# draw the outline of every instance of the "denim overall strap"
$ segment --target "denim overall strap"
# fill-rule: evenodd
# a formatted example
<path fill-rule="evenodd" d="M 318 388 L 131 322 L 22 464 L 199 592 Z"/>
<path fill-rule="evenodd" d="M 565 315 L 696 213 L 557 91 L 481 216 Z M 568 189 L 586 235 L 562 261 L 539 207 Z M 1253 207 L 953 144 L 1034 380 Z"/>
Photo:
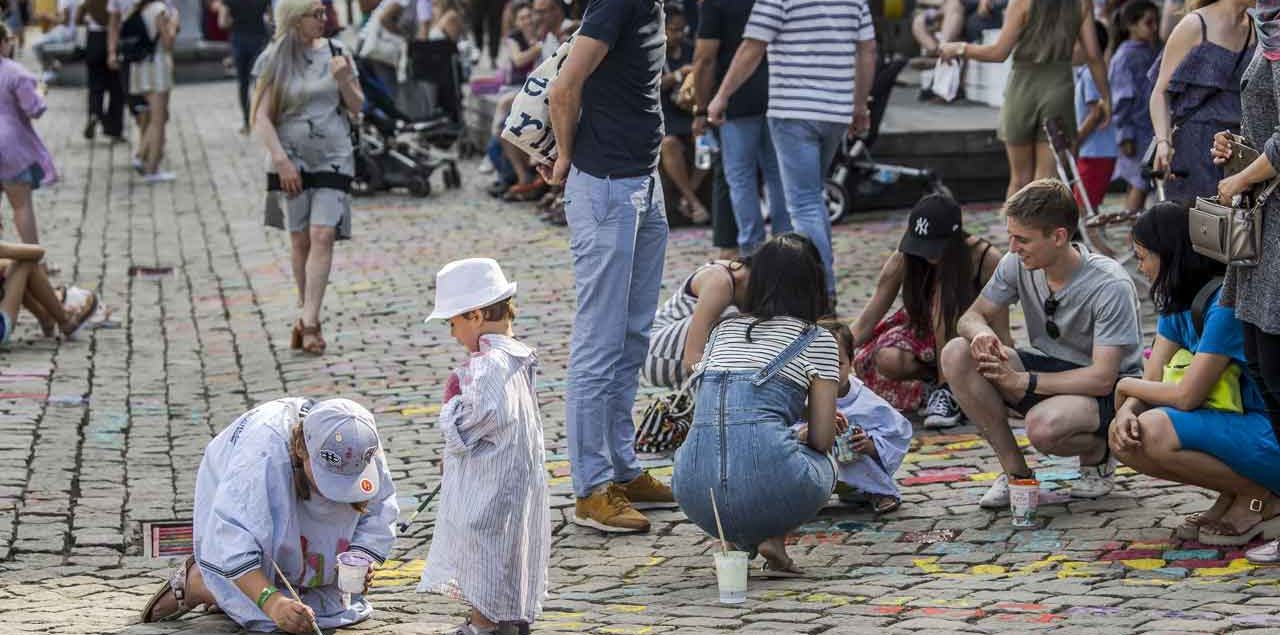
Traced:
<path fill-rule="evenodd" d="M 752 383 L 757 386 L 761 385 L 773 377 L 789 362 L 804 350 L 819 335 L 819 327 L 811 325 L 808 329 L 799 336 L 780 353 L 767 365 L 759 370 L 752 378 Z"/>

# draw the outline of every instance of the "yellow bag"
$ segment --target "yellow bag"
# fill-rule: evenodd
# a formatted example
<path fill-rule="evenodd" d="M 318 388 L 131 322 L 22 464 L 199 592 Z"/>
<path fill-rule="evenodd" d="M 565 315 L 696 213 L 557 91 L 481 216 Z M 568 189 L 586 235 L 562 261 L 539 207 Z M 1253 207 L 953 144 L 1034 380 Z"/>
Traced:
<path fill-rule="evenodd" d="M 1234 361 L 1223 371 L 1204 402 L 1200 407 L 1227 412 L 1244 413 L 1240 383 L 1241 368 Z M 1168 364 L 1163 368 L 1162 383 L 1180 384 L 1195 355 L 1188 350 L 1183 348 L 1178 350 Z"/>

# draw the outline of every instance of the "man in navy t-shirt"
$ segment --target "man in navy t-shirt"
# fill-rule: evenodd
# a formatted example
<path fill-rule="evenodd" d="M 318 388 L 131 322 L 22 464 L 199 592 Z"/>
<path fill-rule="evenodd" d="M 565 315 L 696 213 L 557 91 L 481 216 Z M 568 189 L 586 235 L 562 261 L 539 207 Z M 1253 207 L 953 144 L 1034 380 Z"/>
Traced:
<path fill-rule="evenodd" d="M 574 523 L 608 532 L 644 532 L 650 524 L 635 506 L 674 506 L 670 488 L 643 471 L 635 455 L 632 410 L 659 295 L 668 230 L 663 197 L 656 170 L 664 128 L 658 90 L 665 59 L 664 11 L 656 0 L 591 0 L 573 46 L 547 96 L 558 155 L 554 167 L 539 169 L 550 184 L 565 183 L 565 214 L 570 230 L 577 300 L 571 344 L 566 403 L 566 426 L 576 502 Z"/>

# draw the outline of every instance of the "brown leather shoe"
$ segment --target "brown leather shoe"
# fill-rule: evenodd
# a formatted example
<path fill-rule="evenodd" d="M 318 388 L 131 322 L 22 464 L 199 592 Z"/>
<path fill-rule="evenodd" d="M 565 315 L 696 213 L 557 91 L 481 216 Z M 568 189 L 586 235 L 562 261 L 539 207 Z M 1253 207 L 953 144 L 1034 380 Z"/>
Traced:
<path fill-rule="evenodd" d="M 574 519 L 575 524 L 596 529 L 608 533 L 644 533 L 649 531 L 650 524 L 646 517 L 635 509 L 617 484 L 609 483 L 599 487 L 587 497 L 576 499 Z"/>
<path fill-rule="evenodd" d="M 678 507 L 674 499 L 671 488 L 657 479 L 647 472 L 643 472 L 630 482 L 617 484 L 631 502 L 634 508 L 639 510 L 644 509 L 673 508 Z"/>

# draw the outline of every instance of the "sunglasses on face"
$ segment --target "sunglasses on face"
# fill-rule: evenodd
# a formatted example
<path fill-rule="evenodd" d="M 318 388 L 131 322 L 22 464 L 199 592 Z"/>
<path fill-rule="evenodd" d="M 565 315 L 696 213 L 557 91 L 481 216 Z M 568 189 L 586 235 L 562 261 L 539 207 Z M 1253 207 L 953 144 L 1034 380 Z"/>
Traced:
<path fill-rule="evenodd" d="M 1059 300 L 1051 293 L 1049 297 L 1044 300 L 1043 305 L 1043 310 L 1046 317 L 1046 323 L 1045 327 L 1046 333 L 1050 338 L 1055 339 L 1059 338 L 1061 334 L 1060 329 L 1054 320 L 1054 316 L 1059 306 Z"/>

